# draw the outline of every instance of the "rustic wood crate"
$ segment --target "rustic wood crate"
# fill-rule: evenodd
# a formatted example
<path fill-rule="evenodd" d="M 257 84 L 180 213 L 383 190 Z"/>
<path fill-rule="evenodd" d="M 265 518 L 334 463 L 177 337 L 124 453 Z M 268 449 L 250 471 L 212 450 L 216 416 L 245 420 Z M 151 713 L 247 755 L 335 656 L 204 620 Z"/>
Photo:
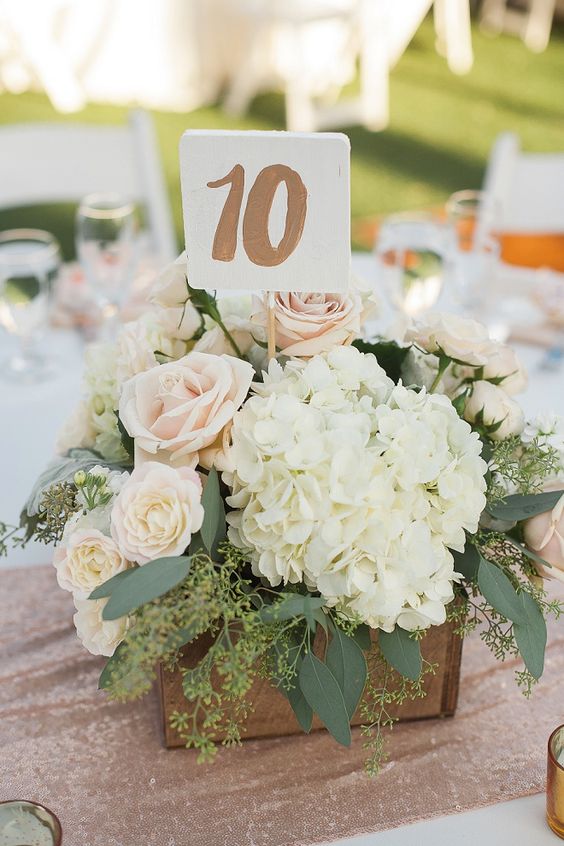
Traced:
<path fill-rule="evenodd" d="M 453 632 L 454 624 L 447 623 L 441 626 L 431 627 L 421 642 L 422 654 L 427 661 L 438 664 L 436 675 L 426 675 L 424 682 L 426 697 L 405 703 L 395 712 L 401 721 L 451 716 L 455 713 L 458 696 L 462 643 L 462 639 Z M 245 739 L 300 734 L 301 730 L 286 698 L 265 680 L 257 678 L 248 697 L 255 707 L 246 724 Z M 165 745 L 170 748 L 185 745 L 177 732 L 170 727 L 169 716 L 175 711 L 185 711 L 187 704 L 182 691 L 181 671 L 169 672 L 161 667 L 159 673 L 161 709 Z M 207 647 L 205 636 L 186 648 L 181 662 L 186 666 L 194 666 L 203 656 Z M 362 720 L 358 711 L 353 718 L 352 725 L 360 725 Z M 315 716 L 312 730 L 324 728 Z"/>

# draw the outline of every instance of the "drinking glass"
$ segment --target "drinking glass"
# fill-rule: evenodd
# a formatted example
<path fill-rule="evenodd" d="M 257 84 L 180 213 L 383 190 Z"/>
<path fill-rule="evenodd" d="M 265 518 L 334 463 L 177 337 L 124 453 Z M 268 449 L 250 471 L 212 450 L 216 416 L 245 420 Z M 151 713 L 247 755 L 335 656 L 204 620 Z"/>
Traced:
<path fill-rule="evenodd" d="M 2 378 L 14 381 L 31 383 L 44 380 L 52 370 L 51 362 L 38 348 L 38 342 L 48 321 L 50 287 L 60 267 L 60 249 L 57 241 L 50 233 L 33 229 L 16 229 L 0 233 L 0 324 L 19 340 L 19 349 L 2 367 L 0 373 Z"/>
<path fill-rule="evenodd" d="M 453 260 L 454 293 L 460 305 L 467 311 L 473 313 L 478 317 L 483 316 L 488 309 L 488 299 L 491 295 L 491 288 L 496 272 L 500 251 L 499 241 L 495 232 L 495 223 L 499 219 L 497 205 L 494 199 L 484 192 L 475 190 L 462 190 L 451 195 L 446 205 L 447 218 L 455 231 L 457 246 Z"/>
<path fill-rule="evenodd" d="M 555 834 L 564 840 L 564 726 L 560 726 L 551 733 L 548 743 L 547 779 L 546 803 L 547 819 L 548 824 Z"/>
<path fill-rule="evenodd" d="M 34 846 L 62 846 L 62 830 L 60 822 L 56 815 L 46 807 L 34 802 L 25 800 L 10 801 L 0 802 L 0 843 L 9 846 L 22 846 L 22 844 L 34 844 Z"/>
<path fill-rule="evenodd" d="M 134 204 L 119 194 L 93 194 L 85 197 L 80 204 L 76 216 L 76 245 L 78 257 L 100 307 L 103 319 L 103 333 L 110 336 L 115 332 L 120 309 L 127 295 L 133 269 L 135 254 L 136 221 Z"/>
<path fill-rule="evenodd" d="M 413 317 L 432 307 L 439 297 L 443 283 L 444 267 L 452 250 L 454 242 L 451 227 L 429 214 L 419 213 L 393 215 L 385 219 L 380 230 L 375 250 L 384 286 L 393 306 L 407 317 Z"/>

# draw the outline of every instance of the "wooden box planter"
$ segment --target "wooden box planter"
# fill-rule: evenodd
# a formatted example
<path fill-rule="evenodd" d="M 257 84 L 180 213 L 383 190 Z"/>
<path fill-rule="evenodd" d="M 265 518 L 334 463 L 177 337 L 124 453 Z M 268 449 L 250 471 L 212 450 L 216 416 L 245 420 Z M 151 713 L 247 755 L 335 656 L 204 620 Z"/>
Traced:
<path fill-rule="evenodd" d="M 456 708 L 458 696 L 462 643 L 462 639 L 454 633 L 454 623 L 445 623 L 444 625 L 431 627 L 421 642 L 422 655 L 428 661 L 439 665 L 435 675 L 428 674 L 424 679 L 425 697 L 413 701 L 407 700 L 395 712 L 401 721 L 452 716 Z M 254 709 L 247 719 L 245 739 L 290 735 L 302 733 L 287 699 L 266 680 L 257 678 L 248 697 Z M 162 721 L 165 745 L 170 748 L 185 745 L 177 732 L 171 728 L 169 718 L 174 711 L 185 711 L 187 704 L 182 691 L 182 677 L 180 671 L 168 672 L 161 667 L 159 673 Z M 193 666 L 203 657 L 206 646 L 202 639 L 188 646 L 182 660 L 187 666 Z M 352 721 L 352 725 L 360 725 L 362 721 L 358 710 Z M 312 730 L 324 728 L 315 716 Z"/>

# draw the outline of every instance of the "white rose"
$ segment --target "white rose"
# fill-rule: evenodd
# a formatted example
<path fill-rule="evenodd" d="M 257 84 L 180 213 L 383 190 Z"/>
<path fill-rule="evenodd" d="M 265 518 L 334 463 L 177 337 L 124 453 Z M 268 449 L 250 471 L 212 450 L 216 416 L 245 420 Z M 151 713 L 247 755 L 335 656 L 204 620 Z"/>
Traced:
<path fill-rule="evenodd" d="M 193 351 L 179 360 L 139 374 L 124 385 L 120 405 L 120 417 L 128 433 L 135 439 L 140 461 L 144 453 L 158 456 L 175 464 L 197 462 L 199 451 L 215 443 L 245 399 L 254 375 L 253 367 L 247 362 L 228 355 L 219 356 Z"/>
<path fill-rule="evenodd" d="M 204 513 L 201 503 L 202 486 L 198 473 L 187 467 L 176 469 L 157 462 L 147 462 L 134 470 L 115 501 L 111 515 L 111 533 L 122 554 L 132 561 L 143 564 L 159 557 L 181 555 L 189 545 L 192 534 L 201 528 Z"/>
<path fill-rule="evenodd" d="M 74 602 L 76 609 L 73 619 L 79 638 L 84 646 L 91 654 L 111 657 L 125 636 L 129 623 L 129 618 L 123 617 L 116 620 L 108 621 L 102 619 L 102 611 L 108 599 L 92 600 L 75 598 Z"/>
<path fill-rule="evenodd" d="M 473 320 L 446 313 L 436 313 L 415 324 L 415 326 L 407 330 L 405 340 L 415 343 L 420 348 L 432 353 L 444 352 L 449 357 L 473 366 L 482 366 L 486 364 L 492 349 L 492 343 L 485 326 Z"/>
<path fill-rule="evenodd" d="M 242 355 L 246 355 L 255 343 L 253 335 L 260 340 L 264 340 L 265 336 L 260 327 L 254 326 L 250 319 L 251 305 L 251 297 L 225 297 L 216 302 L 225 327 L 235 342 Z M 222 328 L 208 318 L 208 326 L 207 330 L 194 346 L 194 350 L 219 355 L 225 354 L 234 355 L 234 349 Z"/>
<path fill-rule="evenodd" d="M 73 448 L 92 447 L 94 443 L 97 433 L 94 427 L 90 410 L 86 402 L 83 399 L 75 408 L 71 415 L 63 426 L 58 436 L 56 449 L 59 454 L 64 454 Z"/>
<path fill-rule="evenodd" d="M 188 298 L 188 293 L 186 267 L 186 254 L 183 252 L 161 272 L 151 290 L 150 297 L 151 301 L 165 308 L 181 306 Z"/>
<path fill-rule="evenodd" d="M 483 381 L 477 381 L 472 384 L 472 392 L 465 405 L 464 414 L 465 419 L 472 423 L 482 423 L 487 427 L 499 426 L 489 436 L 494 440 L 503 440 L 513 435 L 521 434 L 524 427 L 524 417 L 523 412 L 519 405 L 507 395 L 503 389 L 489 382 Z"/>
<path fill-rule="evenodd" d="M 515 352 L 511 347 L 501 344 L 495 344 L 490 352 L 486 363 L 483 370 L 483 377 L 485 380 L 496 379 L 502 379 L 500 385 L 506 394 L 513 395 L 524 391 L 527 386 L 527 375 L 526 371 L 521 364 Z"/>
<path fill-rule="evenodd" d="M 57 572 L 57 579 L 61 588 L 73 592 L 77 598 L 87 598 L 92 591 L 117 573 L 127 568 L 128 563 L 121 554 L 114 541 L 95 528 L 78 528 L 65 539 L 64 546 L 56 548 L 53 562 Z"/>
<path fill-rule="evenodd" d="M 159 352 L 173 360 L 181 357 L 186 351 L 186 345 L 183 341 L 169 337 L 163 326 L 159 322 L 154 312 L 146 312 L 140 319 L 125 324 L 118 334 L 116 357 L 116 372 L 117 380 L 120 385 L 137 374 L 159 365 L 155 353 Z"/>

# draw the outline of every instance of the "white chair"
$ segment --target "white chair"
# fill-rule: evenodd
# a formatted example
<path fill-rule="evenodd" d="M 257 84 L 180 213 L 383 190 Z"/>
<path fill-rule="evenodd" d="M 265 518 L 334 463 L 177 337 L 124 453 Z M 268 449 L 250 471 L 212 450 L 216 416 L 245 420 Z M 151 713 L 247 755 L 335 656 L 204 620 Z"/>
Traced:
<path fill-rule="evenodd" d="M 519 139 L 514 133 L 502 133 L 496 140 L 492 149 L 484 181 L 484 191 L 493 199 L 492 208 L 496 209 L 497 223 L 501 231 L 515 233 L 540 233 L 547 234 L 564 232 L 564 153 L 522 153 Z"/>
<path fill-rule="evenodd" d="M 497 34 L 504 32 L 519 36 L 530 50 L 534 52 L 541 52 L 545 50 L 549 42 L 553 18 L 556 6 L 556 0 L 526 0 L 522 8 L 509 8 L 507 0 L 484 0 L 480 15 L 480 25 L 482 29 Z"/>
<path fill-rule="evenodd" d="M 115 192 L 125 195 L 144 208 L 152 254 L 162 263 L 172 260 L 178 254 L 173 225 L 152 120 L 146 112 L 135 110 L 130 113 L 128 124 L 121 126 L 101 126 L 66 122 L 8 125 L 0 127 L 0 209 L 37 204 L 79 201 L 84 195 L 95 192 Z"/>
<path fill-rule="evenodd" d="M 473 61 L 468 0 L 404 0 L 399 4 L 393 0 L 257 0 L 230 0 L 236 2 L 247 23 L 247 46 L 246 57 L 233 76 L 224 105 L 228 113 L 240 115 L 245 112 L 253 96 L 273 84 L 281 84 L 285 95 L 287 128 L 296 131 L 311 131 L 358 123 L 375 130 L 384 129 L 389 121 L 389 72 L 402 55 L 430 8 L 434 5 L 438 49 L 446 54 L 452 72 L 464 73 L 470 70 Z M 355 76 L 357 58 L 360 71 L 360 96 L 335 102 L 342 87 Z"/>

